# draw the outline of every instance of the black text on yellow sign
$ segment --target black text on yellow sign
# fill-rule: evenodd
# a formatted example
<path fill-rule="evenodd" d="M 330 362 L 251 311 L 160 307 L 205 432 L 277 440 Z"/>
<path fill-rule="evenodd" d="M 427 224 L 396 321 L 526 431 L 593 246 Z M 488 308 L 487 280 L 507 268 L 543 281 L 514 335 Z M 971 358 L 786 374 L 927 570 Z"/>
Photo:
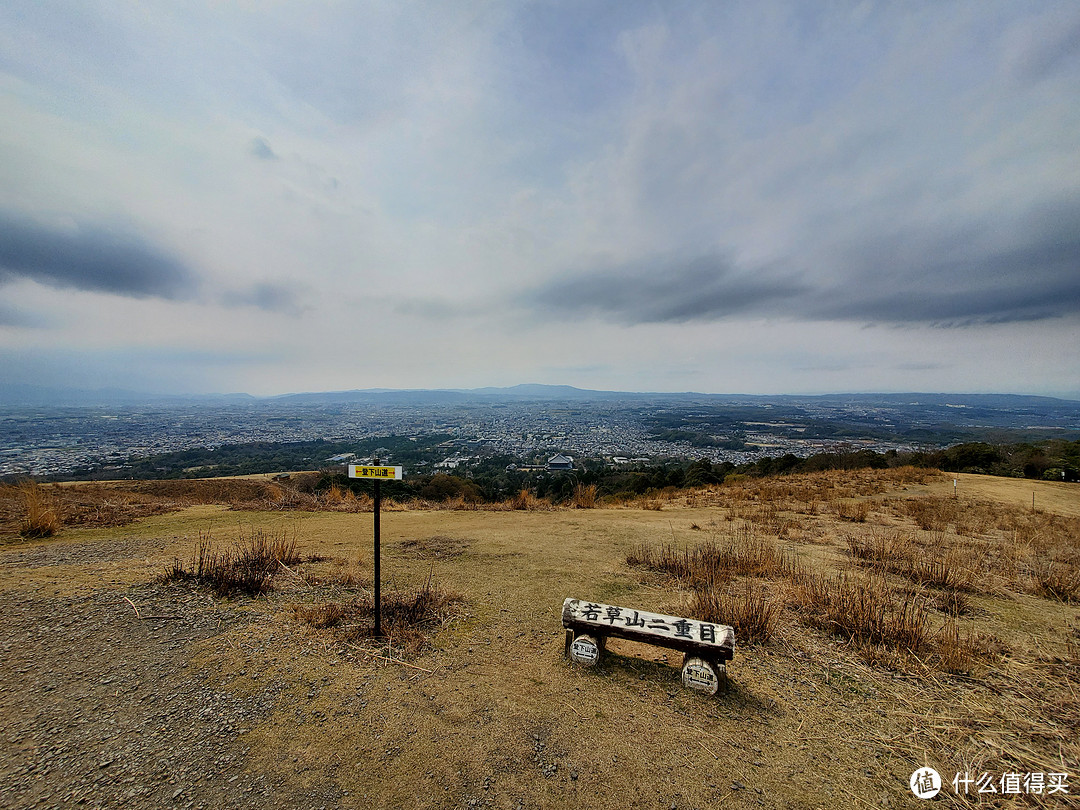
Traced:
<path fill-rule="evenodd" d="M 388 480 L 402 480 L 402 467 L 398 466 L 373 466 L 349 465 L 349 470 L 348 475 L 350 478 L 365 479 Z"/>

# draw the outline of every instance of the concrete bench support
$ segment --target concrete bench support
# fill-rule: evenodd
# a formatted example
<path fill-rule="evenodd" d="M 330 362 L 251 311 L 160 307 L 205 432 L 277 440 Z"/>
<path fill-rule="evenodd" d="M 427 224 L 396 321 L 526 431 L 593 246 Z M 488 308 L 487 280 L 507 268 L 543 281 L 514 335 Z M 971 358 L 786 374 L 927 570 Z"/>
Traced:
<path fill-rule="evenodd" d="M 682 673 L 683 684 L 690 688 L 712 695 L 718 691 L 721 677 L 726 674 L 726 664 L 734 655 L 734 629 L 729 626 L 568 598 L 563 603 L 562 622 L 566 630 L 565 653 L 574 662 L 589 666 L 599 663 L 603 655 L 608 637 L 616 637 L 682 651 L 684 655 Z"/>

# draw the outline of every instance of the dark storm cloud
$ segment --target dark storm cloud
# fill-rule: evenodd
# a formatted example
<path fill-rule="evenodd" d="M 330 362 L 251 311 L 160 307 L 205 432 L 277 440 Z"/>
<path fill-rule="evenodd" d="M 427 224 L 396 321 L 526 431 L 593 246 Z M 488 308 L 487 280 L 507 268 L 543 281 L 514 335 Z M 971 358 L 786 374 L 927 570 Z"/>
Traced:
<path fill-rule="evenodd" d="M 556 280 L 528 294 L 526 301 L 547 311 L 571 317 L 587 314 L 595 314 L 623 323 L 685 322 L 716 319 L 740 313 L 751 313 L 786 306 L 783 302 L 796 297 L 805 290 L 800 283 L 790 278 L 763 279 L 739 272 L 727 258 L 713 255 L 687 259 L 668 257 L 651 262 L 643 262 L 579 273 Z"/>
<path fill-rule="evenodd" d="M 48 226 L 0 211 L 0 282 L 23 278 L 51 286 L 109 293 L 136 298 L 190 299 L 197 286 L 197 277 L 179 261 L 160 248 L 131 233 L 123 233 L 96 226 L 80 226 L 69 229 Z"/>

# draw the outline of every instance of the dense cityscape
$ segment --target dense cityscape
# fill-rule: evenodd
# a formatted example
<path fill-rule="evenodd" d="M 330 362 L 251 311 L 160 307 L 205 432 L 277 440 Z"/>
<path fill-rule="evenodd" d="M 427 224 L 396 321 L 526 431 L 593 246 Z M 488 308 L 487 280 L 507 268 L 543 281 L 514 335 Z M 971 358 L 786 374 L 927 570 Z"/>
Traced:
<path fill-rule="evenodd" d="M 880 453 L 936 448 L 989 436 L 1075 439 L 1080 431 L 1080 403 L 1042 398 L 927 395 L 775 398 L 686 395 L 617 395 L 598 392 L 532 391 L 529 396 L 504 388 L 504 393 L 446 392 L 392 392 L 310 395 L 261 400 L 247 399 L 82 406 L 8 406 L 0 409 L 0 476 L 62 476 L 78 469 L 108 469 L 121 478 L 129 461 L 185 450 L 260 442 L 280 444 L 321 440 L 345 442 L 383 436 L 446 437 L 425 467 L 458 469 L 483 456 L 510 456 L 523 465 L 542 464 L 553 452 L 612 464 L 686 458 L 741 464 L 761 458 L 869 449 Z M 310 458 L 312 468 L 323 466 L 330 458 Z"/>

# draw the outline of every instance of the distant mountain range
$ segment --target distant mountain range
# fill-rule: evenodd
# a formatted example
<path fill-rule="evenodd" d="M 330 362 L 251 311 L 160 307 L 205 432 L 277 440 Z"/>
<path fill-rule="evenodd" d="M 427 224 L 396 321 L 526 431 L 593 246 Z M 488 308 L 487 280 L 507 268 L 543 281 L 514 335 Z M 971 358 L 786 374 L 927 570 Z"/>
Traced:
<path fill-rule="evenodd" d="M 1080 401 L 1044 396 L 1009 394 L 894 393 L 848 393 L 817 395 L 773 395 L 603 391 L 577 388 L 567 385 L 523 384 L 507 387 L 487 387 L 471 389 L 394 389 L 378 388 L 341 391 L 296 393 L 265 397 L 241 393 L 198 395 L 155 395 L 120 389 L 84 389 L 0 383 L 0 406 L 40 406 L 73 407 L 159 405 L 205 405 L 276 403 L 295 405 L 363 403 L 426 404 L 510 401 L 658 401 L 727 403 L 749 405 L 811 403 L 827 406 L 918 405 L 940 407 L 1070 409 L 1080 408 Z"/>

